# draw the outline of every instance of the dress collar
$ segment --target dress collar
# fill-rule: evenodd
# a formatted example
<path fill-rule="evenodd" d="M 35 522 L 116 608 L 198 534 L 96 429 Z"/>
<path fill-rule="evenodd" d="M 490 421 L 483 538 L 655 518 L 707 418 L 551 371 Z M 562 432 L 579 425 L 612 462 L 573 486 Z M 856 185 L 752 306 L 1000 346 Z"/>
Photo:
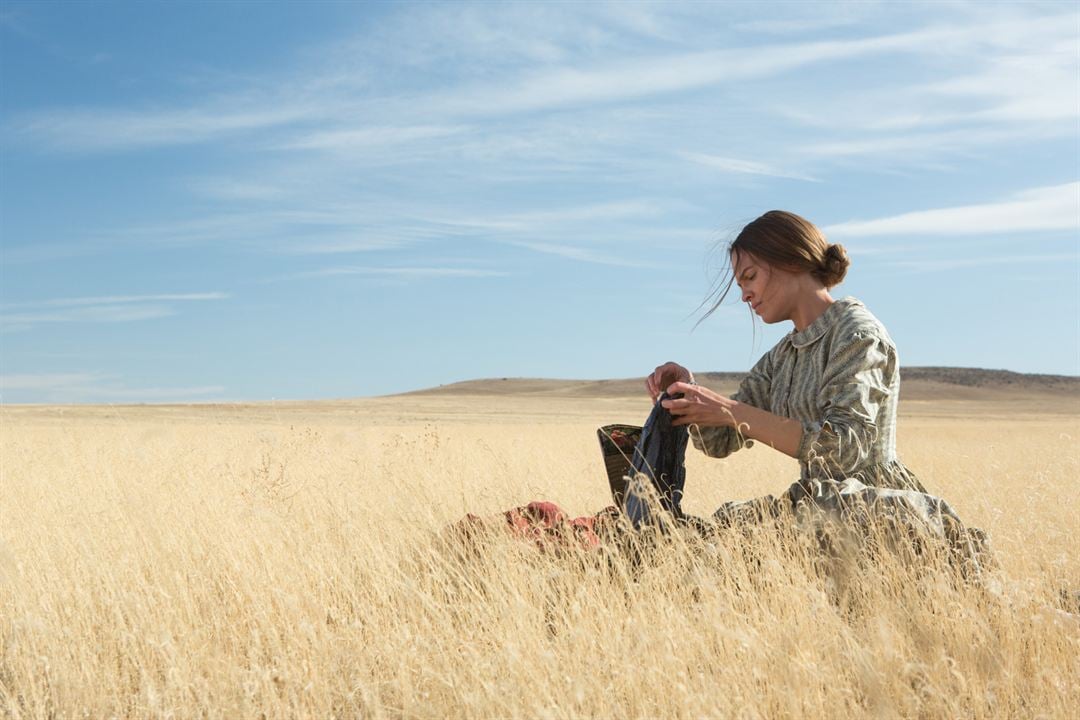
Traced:
<path fill-rule="evenodd" d="M 835 301 L 816 319 L 808 327 L 801 331 L 793 331 L 789 333 L 788 339 L 795 348 L 802 348 L 810 345 L 820 339 L 846 309 L 853 306 L 861 305 L 861 301 L 849 296 Z"/>

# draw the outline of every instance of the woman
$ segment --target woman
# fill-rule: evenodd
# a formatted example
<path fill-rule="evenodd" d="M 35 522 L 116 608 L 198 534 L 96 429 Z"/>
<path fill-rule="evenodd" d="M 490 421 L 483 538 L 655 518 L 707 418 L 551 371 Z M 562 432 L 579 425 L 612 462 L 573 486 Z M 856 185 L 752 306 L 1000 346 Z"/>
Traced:
<path fill-rule="evenodd" d="M 946 502 L 929 494 L 895 455 L 895 428 L 899 383 L 896 348 L 884 327 L 857 299 L 834 300 L 828 291 L 845 277 L 849 262 L 843 247 L 830 244 L 813 224 L 790 212 L 770 211 L 745 227 L 730 246 L 731 271 L 707 317 L 724 299 L 733 284 L 739 285 L 743 299 L 767 324 L 791 320 L 795 329 L 764 355 L 730 398 L 696 384 L 691 371 L 672 361 L 657 367 L 645 381 L 655 405 L 644 426 L 606 425 L 597 431 L 616 507 L 571 523 L 557 506 L 537 502 L 509 511 L 494 521 L 520 537 L 567 538 L 583 522 L 589 525 L 588 547 L 621 532 L 620 514 L 635 529 L 671 518 L 705 535 L 732 525 L 788 516 L 836 548 L 835 527 L 846 536 L 876 537 L 881 527 L 903 541 L 889 545 L 922 547 L 921 538 L 927 534 L 946 540 L 965 570 L 978 570 L 983 549 L 982 534 L 966 530 Z M 686 444 L 685 425 L 696 448 L 713 457 L 723 457 L 758 440 L 799 460 L 802 475 L 782 496 L 727 503 L 714 513 L 712 522 L 683 514 L 680 507 L 684 481 L 683 454 Z M 471 533 L 480 519 L 469 517 L 464 529 Z"/>
<path fill-rule="evenodd" d="M 884 510 L 894 519 L 926 527 L 972 554 L 982 535 L 968 533 L 945 502 L 927 494 L 921 483 L 896 457 L 895 427 L 899 390 L 897 349 L 883 325 L 856 298 L 833 299 L 828 290 L 844 279 L 850 262 L 842 245 L 829 244 L 820 230 L 804 218 L 786 211 L 770 211 L 748 224 L 729 246 L 731 269 L 706 317 L 718 307 L 736 283 L 746 304 L 768 324 L 791 321 L 795 328 L 759 360 L 731 398 L 696 384 L 692 372 L 673 361 L 659 366 L 646 378 L 646 388 L 654 401 L 664 393 L 683 396 L 660 403 L 672 414 L 672 425 L 688 427 L 694 446 L 717 459 L 760 441 L 800 461 L 800 479 L 782 496 L 724 504 L 713 517 L 722 525 L 774 516 L 785 510 L 809 510 L 815 520 L 832 513 L 850 519 L 854 509 L 864 521 Z"/>

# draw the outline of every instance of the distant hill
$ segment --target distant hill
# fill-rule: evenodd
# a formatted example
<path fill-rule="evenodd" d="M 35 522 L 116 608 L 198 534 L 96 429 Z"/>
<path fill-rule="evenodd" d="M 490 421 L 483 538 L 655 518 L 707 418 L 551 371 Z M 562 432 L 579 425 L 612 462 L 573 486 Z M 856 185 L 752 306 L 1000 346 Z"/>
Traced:
<path fill-rule="evenodd" d="M 1017 373 L 1010 371 L 973 368 L 937 367 L 908 367 L 901 370 L 901 394 L 903 399 L 916 400 L 950 399 L 965 400 L 1046 395 L 1052 395 L 1059 399 L 1080 398 L 1080 377 L 1074 376 Z M 412 392 L 405 395 L 437 395 L 583 397 L 619 397 L 639 395 L 644 392 L 644 378 L 597 380 L 580 380 L 525 378 L 496 378 L 460 382 Z M 745 373 L 725 372 L 697 373 L 698 382 L 720 392 L 730 393 L 736 388 Z"/>
<path fill-rule="evenodd" d="M 935 382 L 970 387 L 1032 389 L 1056 391 L 1077 391 L 1080 387 L 1080 376 L 1070 376 L 1039 374 L 1026 374 L 1009 371 L 973 368 L 941 367 L 919 367 L 901 368 L 902 381 L 918 381 Z"/>

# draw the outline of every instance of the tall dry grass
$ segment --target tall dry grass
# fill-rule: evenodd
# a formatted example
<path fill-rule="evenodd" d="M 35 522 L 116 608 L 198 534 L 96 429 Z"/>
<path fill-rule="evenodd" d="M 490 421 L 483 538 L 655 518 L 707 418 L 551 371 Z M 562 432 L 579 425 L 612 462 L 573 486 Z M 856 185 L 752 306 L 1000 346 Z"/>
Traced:
<path fill-rule="evenodd" d="M 554 717 L 1075 717 L 1080 703 L 1080 625 L 1059 612 L 1061 588 L 1080 589 L 1077 417 L 1008 419 L 908 417 L 901 424 L 901 454 L 933 490 L 947 497 L 965 520 L 989 531 L 1000 565 L 994 590 L 958 582 L 943 564 L 909 566 L 887 559 L 838 578 L 818 571 L 819 558 L 795 537 L 764 531 L 731 533 L 706 547 L 674 536 L 638 571 L 619 556 L 584 552 L 542 553 L 524 543 L 497 537 L 467 561 L 446 550 L 437 531 L 466 512 L 490 513 L 537 498 L 554 499 L 573 513 L 593 512 L 609 502 L 593 429 L 599 420 L 632 422 L 637 406 L 601 418 L 521 419 L 501 405 L 498 417 L 477 406 L 465 420 L 372 424 L 292 410 L 257 417 L 220 409 L 193 410 L 185 417 L 122 409 L 96 414 L 3 411 L 0 541 L 0 713 L 13 718 L 196 717 Z M 723 500 L 783 490 L 795 471 L 790 461 L 759 447 L 721 462 L 690 455 L 687 510 L 703 514 Z"/>

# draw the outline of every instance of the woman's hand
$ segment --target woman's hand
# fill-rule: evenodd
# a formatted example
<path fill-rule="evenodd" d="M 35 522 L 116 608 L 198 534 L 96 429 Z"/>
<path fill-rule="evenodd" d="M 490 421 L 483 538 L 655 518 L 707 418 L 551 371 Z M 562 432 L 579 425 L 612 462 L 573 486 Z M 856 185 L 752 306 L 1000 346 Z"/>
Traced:
<path fill-rule="evenodd" d="M 694 424 L 706 427 L 731 426 L 735 424 L 733 410 L 736 402 L 705 387 L 687 382 L 676 382 L 666 389 L 669 395 L 682 394 L 682 399 L 667 399 L 661 404 L 672 414 L 672 425 L 679 426 Z"/>
<path fill-rule="evenodd" d="M 656 368 L 646 379 L 646 388 L 653 402 L 657 400 L 661 393 L 674 383 L 679 382 L 692 383 L 694 380 L 693 375 L 689 370 L 674 362 L 667 362 Z"/>
<path fill-rule="evenodd" d="M 662 404 L 672 414 L 672 424 L 676 426 L 697 425 L 704 427 L 736 427 L 745 438 L 766 442 L 774 448 L 792 457 L 797 457 L 803 433 L 802 424 L 797 420 L 780 416 L 719 394 L 704 387 L 686 382 L 677 382 L 665 389 L 671 395 L 683 393 L 682 399 L 667 399 Z"/>

